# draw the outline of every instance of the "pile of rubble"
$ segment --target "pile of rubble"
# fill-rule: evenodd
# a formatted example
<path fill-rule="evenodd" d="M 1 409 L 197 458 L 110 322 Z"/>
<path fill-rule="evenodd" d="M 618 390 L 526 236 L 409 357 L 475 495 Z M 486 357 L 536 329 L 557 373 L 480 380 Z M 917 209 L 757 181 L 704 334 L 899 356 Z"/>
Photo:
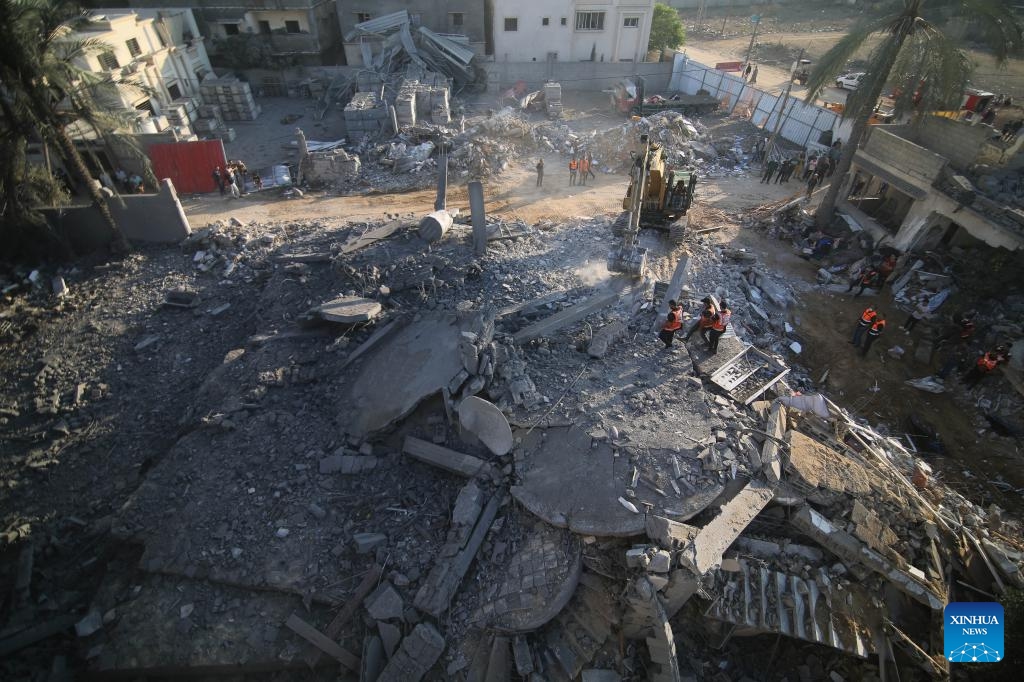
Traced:
<path fill-rule="evenodd" d="M 133 580 L 107 579 L 76 624 L 96 673 L 135 678 L 154 668 L 192 673 L 207 665 L 281 672 L 321 665 L 369 680 L 473 679 L 630 680 L 738 679 L 762 670 L 770 656 L 821 679 L 885 679 L 893 658 L 936 675 L 947 671 L 936 617 L 946 602 L 1023 585 L 1021 527 L 994 509 L 981 509 L 941 484 L 918 456 L 813 391 L 795 395 L 786 364 L 772 353 L 788 332 L 781 321 L 796 295 L 745 251 L 720 248 L 697 236 L 680 257 L 666 244 L 652 246 L 675 272 L 669 282 L 623 280 L 600 271 L 612 240 L 613 215 L 532 226 L 494 223 L 484 256 L 472 255 L 469 227 L 455 224 L 427 248 L 408 217 L 332 230 L 289 225 L 216 224 L 198 232 L 182 246 L 196 261 L 195 287 L 219 288 L 236 277 L 262 285 L 251 315 L 260 327 L 235 340 L 200 379 L 166 454 L 139 472 L 139 485 L 105 522 L 115 537 L 143 548 Z M 650 339 L 669 297 L 694 304 L 707 293 L 730 299 L 743 325 L 723 337 L 717 356 L 694 344 L 663 352 Z M 140 362 L 159 358 L 151 346 L 137 351 Z M 819 645 L 811 660 L 803 643 Z"/>

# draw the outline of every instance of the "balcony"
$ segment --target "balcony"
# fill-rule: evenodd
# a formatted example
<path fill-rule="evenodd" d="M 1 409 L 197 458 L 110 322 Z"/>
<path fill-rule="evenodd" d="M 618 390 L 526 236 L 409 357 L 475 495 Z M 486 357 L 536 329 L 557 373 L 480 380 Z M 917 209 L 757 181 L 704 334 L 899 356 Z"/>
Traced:
<path fill-rule="evenodd" d="M 309 33 L 273 33 L 268 36 L 271 47 L 274 54 L 294 54 L 298 53 L 313 54 L 319 54 L 321 51 L 321 46 L 317 35 Z"/>

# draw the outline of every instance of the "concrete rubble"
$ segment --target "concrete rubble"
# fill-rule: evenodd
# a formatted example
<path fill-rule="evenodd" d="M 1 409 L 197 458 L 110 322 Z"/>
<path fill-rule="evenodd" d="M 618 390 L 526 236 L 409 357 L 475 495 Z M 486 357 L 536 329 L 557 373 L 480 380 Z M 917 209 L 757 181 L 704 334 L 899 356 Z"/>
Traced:
<path fill-rule="evenodd" d="M 937 482 L 914 484 L 924 465 L 917 454 L 812 390 L 809 378 L 785 360 L 791 334 L 783 320 L 799 293 L 751 255 L 694 239 L 671 292 L 692 315 L 705 294 L 729 299 L 737 317 L 717 356 L 680 339 L 670 367 L 650 339 L 670 284 L 548 275 L 567 253 L 597 260 L 611 241 L 612 215 L 571 220 L 556 233 L 543 223 L 472 255 L 469 227 L 455 223 L 427 246 L 406 218 L 346 227 L 344 239 L 290 226 L 261 230 L 224 222 L 197 231 L 181 245 L 190 268 L 230 286 L 288 284 L 296 292 L 271 303 L 264 327 L 235 344 L 197 389 L 168 454 L 146 471 L 127 504 L 110 514 L 111 532 L 141 549 L 132 559 L 144 592 L 105 623 L 106 604 L 71 622 L 81 638 L 104 638 L 96 669 L 118 675 L 164 664 L 179 652 L 156 647 L 148 654 L 115 638 L 153 613 L 174 613 L 174 631 L 194 632 L 201 655 L 217 661 L 300 662 L 310 658 L 378 680 L 466 679 L 627 680 L 743 679 L 722 671 L 744 659 L 738 639 L 769 633 L 815 649 L 812 679 L 826 679 L 821 657 L 872 678 L 889 663 L 897 629 L 926 651 L 922 669 L 942 668 L 935 617 L 949 598 L 951 576 L 986 594 L 1022 582 L 1019 528 Z M 266 612 L 276 625 L 245 633 L 236 615 Z M 160 315 L 208 317 L 205 300 L 195 307 L 157 306 Z M 158 353 L 160 335 L 138 329 L 138 354 Z M 685 123 L 668 117 L 673 135 L 693 135 Z M 39 377 L 40 400 L 50 397 L 46 370 Z M 502 113 L 491 127 L 518 120 Z"/>

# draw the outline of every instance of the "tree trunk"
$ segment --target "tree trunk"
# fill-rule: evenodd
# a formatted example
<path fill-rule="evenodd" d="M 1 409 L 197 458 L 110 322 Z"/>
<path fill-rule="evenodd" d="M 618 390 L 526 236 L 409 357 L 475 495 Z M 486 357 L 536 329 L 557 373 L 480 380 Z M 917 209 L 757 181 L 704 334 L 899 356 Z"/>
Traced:
<path fill-rule="evenodd" d="M 839 192 L 849 172 L 856 151 L 869 125 L 869 121 L 885 84 L 887 76 L 872 82 L 864 112 L 855 120 L 849 139 L 844 141 L 844 147 L 833 173 L 833 180 L 815 214 L 816 225 L 823 230 L 829 225 L 834 214 Z M 894 36 L 895 43 L 891 59 L 880 72 L 888 75 L 892 69 L 896 58 L 908 34 L 903 32 Z"/>
<path fill-rule="evenodd" d="M 131 249 L 128 242 L 113 216 L 104 196 L 100 191 L 98 185 L 90 175 L 81 156 L 66 130 L 62 127 L 54 126 L 56 140 L 64 158 L 72 166 L 72 170 L 79 180 L 84 183 L 91 199 L 112 231 L 113 237 L 111 244 L 112 251 L 116 254 L 125 254 Z"/>

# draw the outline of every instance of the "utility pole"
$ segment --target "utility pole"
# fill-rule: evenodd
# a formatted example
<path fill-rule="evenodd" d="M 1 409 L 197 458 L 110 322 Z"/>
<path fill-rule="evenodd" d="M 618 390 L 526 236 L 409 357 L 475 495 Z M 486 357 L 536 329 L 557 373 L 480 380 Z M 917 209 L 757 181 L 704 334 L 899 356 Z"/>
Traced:
<path fill-rule="evenodd" d="M 785 119 L 786 108 L 785 104 L 789 97 L 795 72 L 803 57 L 805 50 L 802 48 L 796 60 L 792 64 L 786 88 L 782 100 L 782 106 L 779 112 L 779 116 L 773 133 L 765 150 L 765 159 L 768 159 L 770 154 L 774 149 L 779 134 Z"/>
<path fill-rule="evenodd" d="M 752 34 L 745 57 L 744 68 L 750 63 L 750 55 L 755 41 L 761 18 L 759 14 L 752 15 L 752 20 L 754 24 Z"/>

